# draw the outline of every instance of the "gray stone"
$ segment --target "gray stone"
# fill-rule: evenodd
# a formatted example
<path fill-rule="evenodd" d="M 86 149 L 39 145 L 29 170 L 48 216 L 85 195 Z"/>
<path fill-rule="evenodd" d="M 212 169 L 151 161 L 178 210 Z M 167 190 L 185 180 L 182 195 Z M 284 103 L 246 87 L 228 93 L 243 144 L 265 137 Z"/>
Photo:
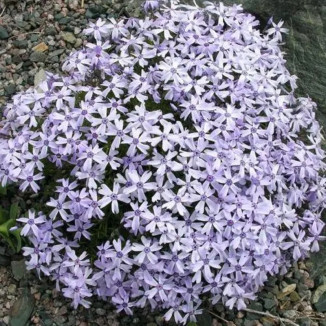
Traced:
<path fill-rule="evenodd" d="M 256 324 L 256 320 L 245 320 L 244 322 L 244 326 L 255 326 Z"/>
<path fill-rule="evenodd" d="M 6 28 L 2 26 L 0 26 L 0 39 L 3 40 L 8 39 L 9 37 L 9 36 L 8 32 Z"/>
<path fill-rule="evenodd" d="M 55 315 L 54 320 L 58 325 L 65 325 L 65 323 L 67 319 L 67 317 L 65 316 L 56 316 Z"/>
<path fill-rule="evenodd" d="M 59 22 L 61 24 L 66 25 L 72 21 L 72 18 L 70 17 L 64 17 L 60 19 Z"/>
<path fill-rule="evenodd" d="M 45 62 L 45 61 L 47 57 L 47 55 L 41 52 L 33 52 L 30 56 L 30 60 L 34 62 Z"/>
<path fill-rule="evenodd" d="M 76 324 L 76 320 L 75 316 L 73 316 L 69 315 L 68 318 L 68 320 L 67 325 L 70 326 L 75 326 Z"/>
<path fill-rule="evenodd" d="M 61 4 L 55 3 L 54 7 L 55 11 L 60 12 L 62 9 Z"/>
<path fill-rule="evenodd" d="M 269 310 L 274 307 L 275 307 L 276 303 L 274 299 L 264 299 L 264 305 L 265 309 Z"/>
<path fill-rule="evenodd" d="M 297 292 L 295 291 L 291 293 L 289 297 L 292 302 L 296 302 L 300 300 L 301 299 Z"/>
<path fill-rule="evenodd" d="M 320 285 L 326 284 L 326 275 L 320 275 L 320 277 L 318 279 L 318 284 L 315 284 L 319 286 Z"/>
<path fill-rule="evenodd" d="M 283 316 L 286 318 L 291 319 L 295 318 L 297 315 L 297 311 L 293 310 L 287 310 L 283 312 Z"/>
<path fill-rule="evenodd" d="M 94 15 L 90 9 L 87 9 L 85 15 L 87 18 L 95 18 L 95 13 Z"/>
<path fill-rule="evenodd" d="M 71 9 L 76 10 L 79 6 L 79 1 L 77 0 L 68 0 L 68 7 Z"/>
<path fill-rule="evenodd" d="M 54 19 L 57 21 L 58 21 L 63 18 L 64 18 L 64 15 L 61 13 L 57 13 L 59 14 L 54 15 Z"/>
<path fill-rule="evenodd" d="M 140 17 L 143 13 L 142 7 L 143 1 L 141 0 L 133 0 L 135 1 L 130 1 L 126 3 L 125 11 L 131 16 L 136 17 Z M 187 1 L 190 2 L 192 5 L 193 3 L 193 1 Z M 116 10 L 119 10 L 117 7 Z"/>
<path fill-rule="evenodd" d="M 13 57 L 10 56 L 6 57 L 5 62 L 8 66 L 9 65 L 12 63 L 12 58 Z"/>
<path fill-rule="evenodd" d="M 300 280 L 304 277 L 303 276 L 301 272 L 297 270 L 297 271 L 294 272 L 294 275 L 295 279 Z"/>
<path fill-rule="evenodd" d="M 299 325 L 302 326 L 310 326 L 311 324 L 311 319 L 308 317 L 304 317 L 306 318 L 299 319 Z"/>
<path fill-rule="evenodd" d="M 16 261 L 12 261 L 11 263 L 11 267 L 13 275 L 15 279 L 15 280 L 20 281 L 26 274 L 26 268 L 25 261 L 23 258 L 22 260 Z"/>
<path fill-rule="evenodd" d="M 67 42 L 71 44 L 74 44 L 76 42 L 76 38 L 73 33 L 69 32 L 66 32 L 62 33 L 62 38 Z"/>
<path fill-rule="evenodd" d="M 59 56 L 54 56 L 50 58 L 50 61 L 54 63 L 58 63 L 60 60 Z"/>
<path fill-rule="evenodd" d="M 58 49 L 54 51 L 53 51 L 48 55 L 51 57 L 61 55 L 63 53 L 64 53 L 65 50 L 63 49 Z"/>
<path fill-rule="evenodd" d="M 100 17 L 101 14 L 105 14 L 106 13 L 106 9 L 105 7 L 100 5 L 93 4 L 87 9 L 85 14 L 86 18 L 96 18 Z"/>
<path fill-rule="evenodd" d="M 29 30 L 31 29 L 31 25 L 29 24 L 25 21 L 17 21 L 16 24 L 17 26 L 25 30 Z"/>
<path fill-rule="evenodd" d="M 304 284 L 302 283 L 298 283 L 297 291 L 298 293 L 301 297 L 305 295 L 308 289 L 308 287 Z"/>
<path fill-rule="evenodd" d="M 263 307 L 261 303 L 257 302 L 251 302 L 249 306 L 247 307 L 250 309 L 257 311 L 263 311 Z M 259 315 L 252 313 L 248 313 L 247 312 L 246 319 L 250 320 L 254 320 L 259 319 Z"/>
<path fill-rule="evenodd" d="M 99 308 L 96 309 L 96 314 L 100 316 L 104 316 L 106 313 L 105 309 Z"/>
<path fill-rule="evenodd" d="M 83 43 L 82 39 L 80 39 L 78 38 L 75 43 L 74 45 L 76 49 L 77 48 L 80 47 Z"/>
<path fill-rule="evenodd" d="M 34 298 L 31 294 L 29 289 L 25 287 L 22 294 L 14 304 L 10 312 L 10 320 L 9 325 L 12 326 L 22 326 L 26 324 L 30 317 L 33 311 L 35 302 Z"/>
<path fill-rule="evenodd" d="M 44 325 L 47 326 L 52 326 L 53 325 L 53 321 L 50 319 L 45 319 L 44 321 Z"/>
<path fill-rule="evenodd" d="M 13 95 L 16 91 L 16 86 L 13 84 L 8 84 L 8 85 L 4 87 L 5 93 L 10 96 L 11 95 Z"/>
<path fill-rule="evenodd" d="M 14 46 L 20 49 L 24 49 L 28 48 L 28 41 L 26 40 L 17 40 L 13 42 Z"/>
<path fill-rule="evenodd" d="M 323 293 L 319 299 L 314 305 L 317 311 L 320 312 L 326 312 L 326 293 Z"/>
<path fill-rule="evenodd" d="M 50 26 L 45 29 L 45 34 L 48 35 L 54 36 L 57 35 L 58 32 L 57 31 L 55 27 L 54 26 Z"/>
<path fill-rule="evenodd" d="M 312 254 L 310 260 L 311 265 L 312 265 L 310 269 L 310 278 L 318 280 L 318 282 L 320 285 L 324 283 L 321 279 L 324 274 L 325 278 L 325 285 L 326 283 L 326 263 L 325 259 L 320 259 L 320 257 L 325 257 L 326 253 L 326 243 L 324 242 L 320 242 L 320 251 L 317 253 Z M 324 123 L 324 127 L 326 124 L 326 123 L 325 123 Z M 324 122 L 324 121 L 323 119 L 322 122 Z M 325 122 L 326 122 L 326 120 L 325 118 Z"/>
<path fill-rule="evenodd" d="M 22 61 L 22 59 L 20 55 L 14 55 L 12 58 L 12 62 L 17 65 L 21 63 Z"/>
<path fill-rule="evenodd" d="M 65 306 L 63 306 L 59 309 L 58 314 L 59 315 L 66 315 L 67 313 L 67 307 Z"/>
<path fill-rule="evenodd" d="M 82 29 L 78 27 L 75 27 L 74 30 L 74 34 L 77 35 L 82 31 Z"/>
<path fill-rule="evenodd" d="M 11 284 L 9 285 L 7 290 L 9 294 L 15 294 L 16 292 L 17 286 L 15 284 Z"/>
<path fill-rule="evenodd" d="M 48 45 L 51 46 L 55 47 L 56 43 L 57 44 L 55 40 L 53 39 L 48 41 Z"/>
<path fill-rule="evenodd" d="M 31 42 L 37 42 L 39 40 L 39 36 L 37 34 L 33 34 L 33 36 L 32 34 L 30 38 Z"/>
<path fill-rule="evenodd" d="M 44 70 L 42 69 L 41 69 L 35 74 L 34 81 L 34 86 L 38 86 L 40 83 L 46 79 L 46 74 Z M 41 92 L 43 91 L 41 90 L 40 90 L 36 89 Z"/>

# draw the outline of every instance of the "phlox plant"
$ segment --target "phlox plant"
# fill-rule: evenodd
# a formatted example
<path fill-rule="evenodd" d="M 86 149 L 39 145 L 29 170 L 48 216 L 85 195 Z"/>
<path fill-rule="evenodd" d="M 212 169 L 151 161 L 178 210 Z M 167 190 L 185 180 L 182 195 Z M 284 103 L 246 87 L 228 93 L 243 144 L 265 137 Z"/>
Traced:
<path fill-rule="evenodd" d="M 28 212 L 17 220 L 22 224 L 22 235 L 27 236 L 30 244 L 22 249 L 29 269 L 36 269 L 39 275 L 49 277 L 76 308 L 81 305 L 89 308 L 92 296 L 111 301 L 121 311 L 131 315 L 134 308 L 162 309 L 167 320 L 173 317 L 177 323 L 195 321 L 203 306 L 202 301 L 221 302 L 229 308 L 244 309 L 270 275 L 285 273 L 292 263 L 320 249 L 318 244 L 324 224 L 320 217 L 325 205 L 324 152 L 321 147 L 322 134 L 315 116 L 316 106 L 311 98 L 295 97 L 296 77 L 288 72 L 281 47 L 283 28 L 281 23 L 273 23 L 261 33 L 256 18 L 244 12 L 239 4 L 231 7 L 208 2 L 203 7 L 176 4 L 166 5 L 151 0 L 145 2 L 146 18 L 97 20 L 84 31 L 90 40 L 84 48 L 72 52 L 62 65 L 63 75 L 47 73 L 47 78 L 39 86 L 13 96 L 12 102 L 5 107 L 0 140 L 0 180 L 3 185 L 16 184 L 20 191 L 35 196 Z"/>

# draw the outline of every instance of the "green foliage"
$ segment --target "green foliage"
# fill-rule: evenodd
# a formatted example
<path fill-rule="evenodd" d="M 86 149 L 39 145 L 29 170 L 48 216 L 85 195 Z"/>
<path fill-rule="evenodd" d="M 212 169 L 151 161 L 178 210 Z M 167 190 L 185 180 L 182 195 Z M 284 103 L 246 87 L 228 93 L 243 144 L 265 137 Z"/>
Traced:
<path fill-rule="evenodd" d="M 7 188 L 5 188 L 0 185 L 0 195 L 6 195 L 7 193 Z"/>
<path fill-rule="evenodd" d="M 10 229 L 16 226 L 16 219 L 18 218 L 20 211 L 19 207 L 18 202 L 10 203 L 9 209 L 5 209 L 0 205 L 0 237 L 5 240 L 8 245 L 12 248 L 12 250 L 18 253 L 21 249 L 22 245 L 22 239 L 20 235 L 21 227 L 11 231 Z M 0 200 L 2 196 L 4 198 L 7 193 L 7 189 L 0 187 Z"/>

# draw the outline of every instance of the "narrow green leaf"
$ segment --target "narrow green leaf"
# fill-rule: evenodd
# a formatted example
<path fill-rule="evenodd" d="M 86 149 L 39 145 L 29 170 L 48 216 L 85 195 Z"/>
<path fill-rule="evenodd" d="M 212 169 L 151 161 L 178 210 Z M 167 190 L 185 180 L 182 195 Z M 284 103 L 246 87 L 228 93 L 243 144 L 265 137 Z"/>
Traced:
<path fill-rule="evenodd" d="M 9 229 L 15 225 L 15 221 L 10 219 L 8 220 L 4 223 L 0 225 L 0 233 L 5 235 L 8 236 L 9 236 Z"/>
<path fill-rule="evenodd" d="M 7 225 L 10 220 L 8 220 L 8 221 L 0 225 L 0 233 L 3 237 L 8 238 L 9 236 L 8 229 L 8 225 Z"/>
<path fill-rule="evenodd" d="M 7 210 L 6 212 L 0 205 L 0 225 L 4 223 L 9 219 L 9 215 L 7 214 Z"/>
<path fill-rule="evenodd" d="M 15 225 L 15 220 L 9 219 L 4 223 L 0 225 L 0 234 L 6 241 L 13 250 L 16 251 L 16 248 L 13 242 L 10 237 L 9 229 Z"/>
<path fill-rule="evenodd" d="M 22 247 L 22 241 L 21 234 L 20 236 L 21 230 L 23 228 L 20 228 L 13 231 L 10 231 L 10 232 L 16 239 L 17 243 L 16 248 L 15 247 L 17 253 L 20 252 L 20 251 Z"/>
<path fill-rule="evenodd" d="M 13 203 L 10 207 L 10 219 L 16 220 L 18 216 L 19 212 L 19 207 L 17 202 L 15 203 Z"/>

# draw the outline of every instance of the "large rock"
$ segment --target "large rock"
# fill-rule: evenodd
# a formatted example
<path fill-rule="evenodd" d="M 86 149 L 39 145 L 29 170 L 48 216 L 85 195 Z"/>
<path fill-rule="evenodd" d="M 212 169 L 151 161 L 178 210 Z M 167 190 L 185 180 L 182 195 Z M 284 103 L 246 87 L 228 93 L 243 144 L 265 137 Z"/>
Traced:
<path fill-rule="evenodd" d="M 17 300 L 12 307 L 10 311 L 10 320 L 9 325 L 12 326 L 25 326 L 29 319 L 33 311 L 35 302 L 34 298 L 31 294 L 29 290 L 30 289 L 24 288 L 22 293 L 21 295 Z"/>

